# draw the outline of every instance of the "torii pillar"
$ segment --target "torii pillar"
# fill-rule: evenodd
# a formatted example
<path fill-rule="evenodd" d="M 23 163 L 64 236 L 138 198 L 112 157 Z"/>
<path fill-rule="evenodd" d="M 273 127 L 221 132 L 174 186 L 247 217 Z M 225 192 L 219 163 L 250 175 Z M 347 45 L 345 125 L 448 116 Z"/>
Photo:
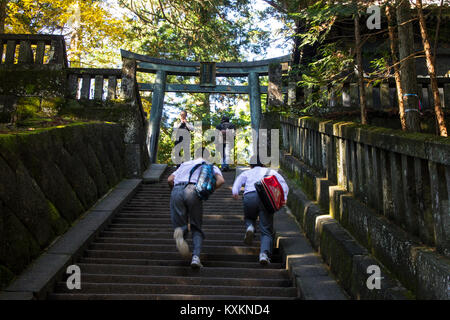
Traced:
<path fill-rule="evenodd" d="M 148 126 L 147 144 L 149 152 L 150 159 L 150 163 L 153 164 L 157 162 L 157 157 L 159 134 L 161 125 L 161 121 L 163 112 L 165 91 L 166 89 L 167 72 L 159 70 L 156 74 L 156 80 L 154 85 L 154 89 L 152 97 L 152 105 L 150 113 L 149 128 Z"/>
<path fill-rule="evenodd" d="M 260 88 L 259 75 L 255 72 L 250 72 L 248 78 L 249 85 L 250 107 L 251 118 L 252 134 L 252 149 L 253 155 L 251 159 L 251 163 L 256 163 L 258 151 L 258 139 L 259 131 L 261 123 L 262 116 L 261 101 L 261 93 Z"/>

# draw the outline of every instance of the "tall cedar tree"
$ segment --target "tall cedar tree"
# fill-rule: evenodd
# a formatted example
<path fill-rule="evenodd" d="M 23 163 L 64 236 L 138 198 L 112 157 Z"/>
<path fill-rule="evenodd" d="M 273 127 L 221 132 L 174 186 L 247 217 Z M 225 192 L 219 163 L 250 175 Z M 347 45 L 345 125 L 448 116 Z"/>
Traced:
<path fill-rule="evenodd" d="M 423 11 L 423 7 L 422 0 L 416 0 L 416 6 L 418 10 L 420 30 L 421 32 L 422 40 L 426 56 L 426 60 L 428 71 L 430 77 L 433 94 L 434 103 L 434 107 L 439 130 L 441 136 L 447 137 L 448 134 L 445 122 L 444 115 L 441 105 L 441 101 L 439 91 L 436 74 L 435 67 L 435 61 L 433 55 L 431 51 L 431 47 Z"/>

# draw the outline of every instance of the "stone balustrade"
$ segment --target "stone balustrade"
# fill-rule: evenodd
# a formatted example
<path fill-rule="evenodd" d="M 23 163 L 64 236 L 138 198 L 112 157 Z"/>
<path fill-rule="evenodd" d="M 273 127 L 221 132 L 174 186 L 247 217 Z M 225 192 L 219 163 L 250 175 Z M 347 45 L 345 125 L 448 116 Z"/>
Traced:
<path fill-rule="evenodd" d="M 29 35 L 7 34 L 0 34 L 0 65 L 4 65 L 8 66 L 15 65 L 59 65 L 67 69 L 68 65 L 65 44 L 64 36 L 52 35 Z"/>
<path fill-rule="evenodd" d="M 120 87 L 122 76 L 122 70 L 118 69 L 105 69 L 83 68 L 70 68 L 68 71 L 68 81 L 67 85 L 68 95 L 71 98 L 82 100 L 95 100 L 99 101 L 106 100 L 108 101 L 117 99 L 120 95 Z"/>
<path fill-rule="evenodd" d="M 398 108 L 397 92 L 394 78 L 391 78 L 379 84 L 372 83 L 367 85 L 365 89 L 366 93 L 366 99 L 367 107 L 376 110 L 385 110 L 394 108 Z M 323 87 L 318 90 L 325 91 L 328 97 L 327 104 L 329 107 L 358 108 L 360 104 L 359 95 L 359 90 L 357 81 L 351 80 L 343 83 L 341 95 L 336 93 L 340 90 L 336 88 L 329 88 Z M 421 110 L 434 109 L 434 102 L 430 78 L 426 77 L 417 77 L 418 92 L 412 94 L 417 94 L 419 98 Z M 450 108 L 450 78 L 442 77 L 438 77 L 438 85 L 442 103 L 444 108 Z M 311 89 L 305 89 L 306 96 L 309 96 Z"/>
<path fill-rule="evenodd" d="M 450 257 L 450 143 L 449 139 L 425 134 L 415 134 L 375 127 L 363 126 L 354 123 L 329 121 L 306 117 L 298 119 L 282 118 L 281 123 L 283 136 L 282 143 L 285 150 L 314 171 L 318 177 L 323 177 L 330 186 L 338 186 L 378 214 L 383 216 L 426 245 L 436 248 L 442 254 Z M 327 201 L 322 203 L 332 203 L 332 190 L 327 190 Z M 339 209 L 330 204 L 330 209 L 335 216 L 339 216 Z M 313 187 L 317 182 L 313 180 L 309 182 L 310 192 L 315 196 Z"/>

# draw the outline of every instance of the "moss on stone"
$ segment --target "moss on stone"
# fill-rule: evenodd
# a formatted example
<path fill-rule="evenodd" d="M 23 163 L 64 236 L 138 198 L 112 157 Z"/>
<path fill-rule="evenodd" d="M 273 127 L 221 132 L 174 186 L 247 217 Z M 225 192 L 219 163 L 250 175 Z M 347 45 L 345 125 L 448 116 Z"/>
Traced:
<path fill-rule="evenodd" d="M 103 121 L 116 122 L 114 123 L 123 122 L 122 119 L 127 118 L 127 115 L 131 112 L 129 105 L 121 101 L 90 101 L 92 100 L 84 101 L 80 101 L 71 99 L 67 99 L 63 108 L 60 109 L 59 114 L 61 116 L 65 116 L 77 119 Z"/>
<path fill-rule="evenodd" d="M 27 70 L 23 69 L 23 70 L 14 69 L 14 73 L 9 70 L 4 69 L 0 71 L 0 94 L 4 95 L 25 96 L 29 95 L 48 96 L 61 96 L 65 92 L 66 72 L 63 70 L 39 70 L 35 69 Z"/>
<path fill-rule="evenodd" d="M 307 175 L 303 175 L 299 180 L 300 184 L 301 187 L 306 194 L 310 199 L 315 199 L 315 184 L 312 178 L 308 177 Z"/>
<path fill-rule="evenodd" d="M 6 287 L 11 283 L 15 276 L 14 275 L 9 269 L 2 265 L 0 265 L 0 290 Z"/>
<path fill-rule="evenodd" d="M 13 274 L 18 274 L 58 235 L 66 231 L 69 225 L 122 178 L 124 173 L 116 168 L 124 165 L 119 162 L 124 161 L 122 144 L 123 134 L 121 127 L 116 124 L 92 123 L 75 123 L 52 128 L 44 128 L 28 132 L 0 135 L 0 180 L 9 182 L 0 184 L 0 265 L 5 265 Z M 100 184 L 93 180 L 98 178 L 103 180 Z M 105 174 L 111 170 L 111 177 Z M 97 188 L 102 183 L 102 189 Z"/>
<path fill-rule="evenodd" d="M 37 116 L 40 110 L 40 98 L 32 97 L 29 97 L 25 98 L 20 98 L 17 103 L 16 106 L 15 117 L 16 115 L 17 122 L 20 122 Z"/>
<path fill-rule="evenodd" d="M 24 269 L 27 264 L 39 254 L 40 248 L 33 236 L 9 208 L 0 202 L 0 264 L 4 266 L 14 273 L 17 274 Z"/>
<path fill-rule="evenodd" d="M 52 227 L 56 234 L 59 235 L 63 234 L 69 227 L 69 224 L 63 219 L 54 205 L 50 201 L 46 201 L 49 207 L 49 214 Z"/>

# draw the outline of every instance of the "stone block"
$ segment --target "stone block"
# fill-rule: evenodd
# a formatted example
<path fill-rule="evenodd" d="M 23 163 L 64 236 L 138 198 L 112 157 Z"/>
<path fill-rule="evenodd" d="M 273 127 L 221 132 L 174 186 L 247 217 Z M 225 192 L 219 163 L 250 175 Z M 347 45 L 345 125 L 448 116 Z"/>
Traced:
<path fill-rule="evenodd" d="M 328 276 L 317 275 L 317 276 L 296 277 L 296 282 L 298 290 L 298 295 L 300 299 L 307 300 L 348 300 L 346 295 L 339 286 L 333 279 Z"/>
<path fill-rule="evenodd" d="M 323 216 L 323 212 L 321 211 L 319 207 L 312 203 L 311 203 L 305 208 L 304 223 L 304 228 L 306 235 L 310 241 L 311 241 L 314 248 L 318 250 L 319 241 L 317 241 L 316 234 L 317 228 L 316 230 L 316 225 L 317 219 L 319 216 Z"/>
<path fill-rule="evenodd" d="M 33 236 L 37 241 L 39 245 L 43 247 L 48 244 L 56 234 L 53 228 L 60 218 L 56 212 L 52 217 L 52 208 L 39 187 L 29 174 L 27 170 L 20 161 L 15 163 L 15 172 L 8 166 L 11 162 L 9 160 L 7 165 L 0 156 L 0 181 L 8 181 L 8 185 L 4 184 L 0 187 L 0 199 L 9 205 L 8 207 Z M 10 160 L 17 159 L 17 155 L 14 155 Z M 3 151 L 2 156 L 7 155 Z"/>
<path fill-rule="evenodd" d="M 141 159 L 141 154 L 140 145 L 138 144 L 126 144 L 125 158 L 126 160 L 126 174 L 127 178 L 141 178 L 143 173 L 143 170 L 140 159 Z"/>
<path fill-rule="evenodd" d="M 305 209 L 314 203 L 308 199 L 306 195 L 297 188 L 296 188 L 291 184 L 287 183 L 289 184 L 290 191 L 288 195 L 288 203 L 287 203 L 293 214 L 304 229 L 305 225 L 305 219 L 304 221 L 305 213 Z"/>
<path fill-rule="evenodd" d="M 278 212 L 276 214 L 274 218 L 274 227 L 276 231 L 276 235 L 275 238 L 280 237 L 296 237 L 301 235 L 301 231 L 296 221 L 289 208 L 284 207 Z"/>
<path fill-rule="evenodd" d="M 57 236 L 66 231 L 69 225 L 88 209 L 124 176 L 124 156 L 123 131 L 118 124 L 93 124 L 71 125 L 60 128 L 48 129 L 17 135 L 5 135 L 0 138 L 0 181 L 8 181 L 8 184 L 0 184 L 0 203 L 8 203 L 8 209 L 0 207 L 0 260 L 3 266 L 17 275 Z M 109 205 L 119 206 L 130 197 L 117 191 L 109 199 Z M 97 227 L 102 225 L 103 221 L 96 219 L 107 212 L 103 211 L 99 214 L 85 217 L 84 224 L 89 222 Z M 135 181 L 127 181 L 118 188 L 124 191 L 129 187 L 134 192 L 139 183 Z M 66 252 L 70 246 L 67 242 L 64 247 L 61 243 L 59 252 Z M 108 210 L 108 204 L 104 204 L 102 210 Z M 78 236 L 87 235 L 81 232 Z M 72 246 L 76 243 L 76 238 Z"/>
<path fill-rule="evenodd" d="M 1 202 L 0 207 L 0 255 L 2 263 L 5 267 L 0 266 L 0 269 L 5 268 L 4 271 L 0 270 L 1 277 L 0 286 L 3 286 L 9 283 L 13 276 L 11 276 L 10 272 L 14 272 L 16 274 L 24 269 L 27 264 L 34 258 L 38 256 L 41 248 L 33 236 L 11 210 L 2 204 Z"/>
<path fill-rule="evenodd" d="M 365 255 L 369 253 L 363 248 L 336 222 L 328 221 L 324 223 L 322 235 L 320 243 L 320 253 L 324 260 L 339 280 L 345 290 L 350 290 L 351 288 L 352 271 L 353 263 L 353 257 L 357 255 Z"/>
<path fill-rule="evenodd" d="M 65 148 L 61 148 L 56 159 L 56 163 L 72 187 L 85 210 L 89 209 L 95 202 L 98 198 L 98 191 L 95 183 L 87 171 L 86 167 L 81 163 L 83 163 L 77 154 L 70 154 Z"/>
<path fill-rule="evenodd" d="M 320 216 L 316 216 L 315 223 L 315 228 L 314 237 L 312 240 L 313 243 L 315 248 L 320 248 L 320 241 L 323 230 L 323 226 L 327 223 L 329 222 L 333 223 L 337 220 L 333 219 L 330 215 L 318 215 Z"/>
<path fill-rule="evenodd" d="M 66 233 L 61 237 L 48 249 L 47 253 L 58 254 L 66 254 L 75 257 L 82 253 L 87 246 L 103 228 L 109 223 L 113 216 L 113 211 L 90 211 L 83 217 Z"/>
<path fill-rule="evenodd" d="M 32 292 L 0 292 L 0 301 L 6 301 L 4 300 L 13 301 L 20 301 L 31 300 L 35 300 Z"/>
<path fill-rule="evenodd" d="M 341 197 L 342 214 L 341 225 L 345 228 L 364 246 L 368 248 L 370 245 L 370 240 L 369 225 L 373 215 L 370 210 L 363 204 L 354 198 L 349 196 L 349 197 Z"/>
<path fill-rule="evenodd" d="M 302 230 L 297 224 L 294 217 L 290 212 L 289 208 L 285 208 L 274 217 L 274 228 L 276 231 L 276 247 L 279 248 L 280 253 L 286 262 L 286 267 L 296 282 L 299 296 L 305 299 L 318 300 L 326 300 L 330 299 L 334 300 L 347 299 L 347 298 L 334 279 L 330 276 L 327 268 L 318 255 L 311 246 L 303 234 Z"/>
<path fill-rule="evenodd" d="M 417 271 L 415 265 L 415 258 L 413 252 L 413 247 L 420 245 L 410 238 L 409 238 L 405 232 L 383 218 L 379 217 L 373 217 L 368 224 L 370 236 L 371 252 L 375 258 L 381 261 L 386 268 L 396 276 L 406 288 L 416 293 L 417 280 L 416 282 Z"/>
<path fill-rule="evenodd" d="M 328 210 L 330 203 L 330 194 L 329 190 L 333 183 L 331 182 L 326 178 L 316 178 L 316 198 L 318 203 L 320 207 L 326 210 Z"/>
<path fill-rule="evenodd" d="M 8 287 L 3 291 L 8 292 L 28 292 L 33 294 L 37 300 L 45 299 L 47 294 L 53 287 L 58 278 L 65 272 L 67 267 L 73 262 L 69 255 L 55 254 L 49 254 L 45 253 L 40 257 L 30 266 L 26 269 L 22 275 L 18 278 Z"/>
<path fill-rule="evenodd" d="M 350 195 L 343 187 L 339 186 L 330 186 L 328 191 L 329 193 L 329 212 L 332 218 L 333 218 L 340 222 L 342 221 L 342 219 L 340 207 L 341 201 L 340 203 L 341 198 L 340 196 L 345 194 Z"/>
<path fill-rule="evenodd" d="M 112 211 L 117 212 L 128 200 L 131 197 L 130 190 L 126 189 L 115 189 L 110 193 L 91 209 L 94 211 Z"/>
<path fill-rule="evenodd" d="M 167 168 L 167 164 L 151 164 L 149 169 L 144 172 L 143 177 L 143 182 L 146 183 L 154 183 L 159 182 L 160 179 L 162 175 Z"/>
<path fill-rule="evenodd" d="M 381 263 L 369 256 L 354 256 L 353 261 L 351 285 L 351 292 L 354 299 L 361 300 L 408 300 L 412 295 L 404 288 L 401 285 L 398 281 L 392 278 Z M 369 266 L 378 266 L 380 271 L 379 288 L 373 287 L 370 289 L 367 284 L 368 280 L 370 284 L 376 284 L 375 282 L 371 281 L 370 276 L 374 275 L 373 271 L 369 272 L 368 271 Z"/>
<path fill-rule="evenodd" d="M 140 179 L 123 179 L 115 188 L 115 189 L 120 190 L 122 189 L 131 191 L 137 189 L 141 183 L 143 181 Z"/>
<path fill-rule="evenodd" d="M 42 132 L 41 134 L 18 137 L 17 141 L 18 147 L 18 153 L 24 164 L 28 169 L 30 174 L 39 186 L 45 196 L 55 207 L 64 219 L 70 223 L 83 213 L 84 209 L 66 178 L 57 165 L 53 161 L 53 154 L 59 152 L 61 145 L 53 145 L 51 139 L 49 132 Z"/>
<path fill-rule="evenodd" d="M 417 299 L 450 300 L 450 260 L 445 257 L 437 255 L 433 250 L 418 249 L 416 266 L 417 270 Z"/>

